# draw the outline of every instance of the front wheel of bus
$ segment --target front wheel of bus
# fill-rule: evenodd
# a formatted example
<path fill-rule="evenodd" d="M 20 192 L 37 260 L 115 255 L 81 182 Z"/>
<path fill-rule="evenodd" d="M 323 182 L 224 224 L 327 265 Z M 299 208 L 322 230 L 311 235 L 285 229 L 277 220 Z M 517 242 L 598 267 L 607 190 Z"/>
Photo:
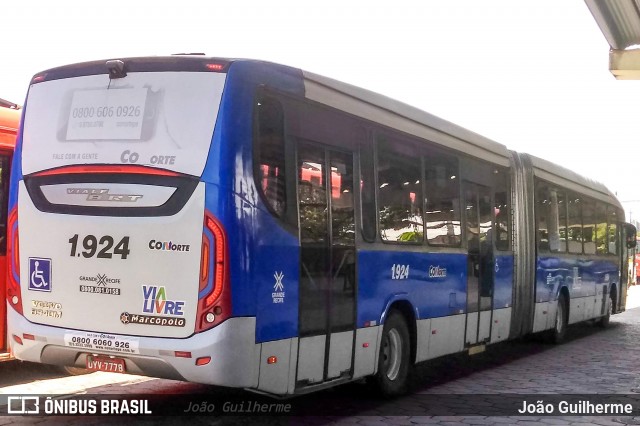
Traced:
<path fill-rule="evenodd" d="M 400 395 L 406 391 L 407 381 L 409 370 L 410 355 L 409 332 L 405 321 L 401 314 L 396 311 L 391 313 L 384 324 L 380 349 L 378 365 L 378 369 L 375 379 L 378 388 L 384 396 L 389 396 Z"/>

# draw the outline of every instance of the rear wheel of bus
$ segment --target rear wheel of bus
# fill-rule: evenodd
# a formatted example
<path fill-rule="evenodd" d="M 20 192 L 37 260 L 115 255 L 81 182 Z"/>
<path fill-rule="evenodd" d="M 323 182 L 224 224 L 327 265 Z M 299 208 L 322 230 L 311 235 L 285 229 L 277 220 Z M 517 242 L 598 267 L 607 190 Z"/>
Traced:
<path fill-rule="evenodd" d="M 565 338 L 567 326 L 568 321 L 567 320 L 568 315 L 567 300 L 564 294 L 560 294 L 558 298 L 557 304 L 556 319 L 554 325 L 554 327 L 551 331 L 550 336 L 550 340 L 552 343 L 559 344 L 563 342 Z"/>
<path fill-rule="evenodd" d="M 81 367 L 59 366 L 54 366 L 54 368 L 66 375 L 75 376 L 87 374 L 93 372 L 91 371 Z"/>
<path fill-rule="evenodd" d="M 610 299 L 608 304 L 607 313 L 607 314 L 602 317 L 601 318 L 597 324 L 603 328 L 604 328 L 608 327 L 610 323 L 610 317 L 613 313 L 615 308 L 615 305 L 616 295 L 615 290 L 610 293 Z"/>
<path fill-rule="evenodd" d="M 393 310 L 384 324 L 379 356 L 377 373 L 375 377 L 375 383 L 383 395 L 388 396 L 400 395 L 406 391 L 410 359 L 410 346 L 408 329 L 402 314 Z"/>

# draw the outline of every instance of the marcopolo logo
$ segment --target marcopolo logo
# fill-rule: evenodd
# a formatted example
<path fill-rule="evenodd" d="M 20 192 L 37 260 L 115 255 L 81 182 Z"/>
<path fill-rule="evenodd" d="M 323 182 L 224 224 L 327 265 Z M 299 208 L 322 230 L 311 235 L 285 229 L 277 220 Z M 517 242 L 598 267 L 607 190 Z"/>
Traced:
<path fill-rule="evenodd" d="M 190 252 L 190 245 L 181 244 L 177 244 L 171 241 L 164 241 L 150 240 L 149 245 L 149 249 L 154 250 L 165 251 L 169 251 Z"/>
<path fill-rule="evenodd" d="M 180 327 L 184 327 L 187 321 L 183 318 L 168 317 L 147 315 L 131 314 L 127 312 L 123 312 L 120 316 L 120 320 L 124 325 L 131 324 L 152 325 L 165 326 Z"/>

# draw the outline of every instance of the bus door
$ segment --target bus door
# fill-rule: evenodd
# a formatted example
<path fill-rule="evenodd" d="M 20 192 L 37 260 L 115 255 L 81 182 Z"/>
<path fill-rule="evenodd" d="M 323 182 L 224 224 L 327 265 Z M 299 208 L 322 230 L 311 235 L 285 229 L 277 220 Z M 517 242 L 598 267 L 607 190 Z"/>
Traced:
<path fill-rule="evenodd" d="M 301 144 L 298 148 L 297 166 L 299 219 L 301 254 L 299 297 L 299 343 L 296 387 L 307 386 L 352 375 L 352 367 L 355 321 L 356 270 L 354 205 L 353 194 L 353 155 L 316 146 Z"/>
<path fill-rule="evenodd" d="M 468 250 L 467 273 L 468 271 L 467 288 L 466 344 L 471 345 L 490 341 L 493 292 L 494 288 L 493 232 L 491 232 L 493 221 L 491 195 L 491 191 L 489 187 L 467 182 L 463 186 L 466 224 L 466 237 Z"/>

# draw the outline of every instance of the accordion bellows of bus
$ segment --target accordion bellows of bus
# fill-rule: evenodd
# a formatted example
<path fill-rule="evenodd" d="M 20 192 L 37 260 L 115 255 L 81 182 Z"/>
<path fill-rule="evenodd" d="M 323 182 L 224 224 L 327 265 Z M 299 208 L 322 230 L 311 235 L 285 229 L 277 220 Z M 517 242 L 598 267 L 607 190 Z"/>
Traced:
<path fill-rule="evenodd" d="M 9 332 L 13 352 L 18 359 L 95 370 L 131 373 L 242 388 L 277 395 L 303 393 L 369 376 L 387 396 L 405 392 L 411 365 L 456 352 L 480 353 L 487 345 L 539 331 L 558 343 L 571 323 L 593 319 L 606 326 L 610 316 L 625 309 L 628 248 L 635 244 L 635 229 L 625 222 L 621 204 L 605 186 L 542 159 L 523 154 L 432 115 L 378 94 L 298 69 L 261 61 L 179 55 L 167 57 L 116 58 L 59 67 L 34 75 L 29 89 L 10 183 L 7 292 Z"/>

